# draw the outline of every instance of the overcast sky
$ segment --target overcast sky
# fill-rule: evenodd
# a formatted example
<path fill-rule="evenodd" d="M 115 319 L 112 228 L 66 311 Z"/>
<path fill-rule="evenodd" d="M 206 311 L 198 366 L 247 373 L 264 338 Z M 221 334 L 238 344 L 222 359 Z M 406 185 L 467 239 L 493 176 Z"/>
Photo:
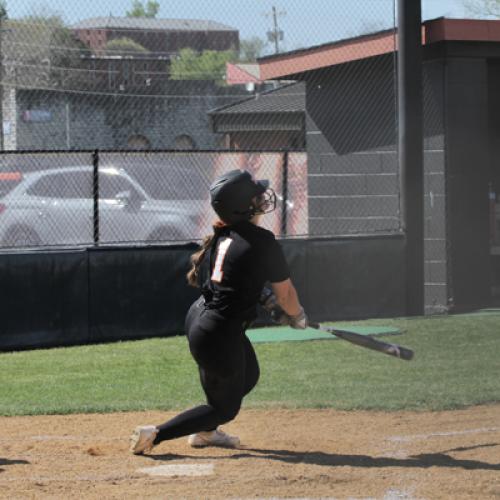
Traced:
<path fill-rule="evenodd" d="M 393 26 L 396 0 L 159 0 L 160 10 L 157 17 L 166 18 L 181 18 L 208 19 L 229 25 L 239 30 L 242 39 L 256 36 L 266 39 L 266 32 L 272 28 L 273 24 L 271 13 L 274 5 L 278 13 L 278 24 L 280 29 L 284 31 L 282 50 L 291 50 L 356 35 L 361 31 L 372 31 Z M 97 1 L 67 0 L 6 0 L 9 17 L 14 18 L 45 10 L 60 14 L 67 23 L 72 24 L 86 18 L 112 15 L 117 17 L 123 16 L 132 4 L 132 0 L 101 0 Z M 459 18 L 465 16 L 463 0 L 422 0 L 422 16 L 424 20 L 442 16 Z"/>

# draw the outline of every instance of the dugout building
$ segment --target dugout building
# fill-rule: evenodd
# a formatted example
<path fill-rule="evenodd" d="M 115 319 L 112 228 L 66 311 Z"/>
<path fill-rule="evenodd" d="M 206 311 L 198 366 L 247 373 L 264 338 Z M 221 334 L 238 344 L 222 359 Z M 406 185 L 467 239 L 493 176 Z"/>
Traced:
<path fill-rule="evenodd" d="M 430 313 L 462 310 L 498 303 L 500 243 L 500 21 L 447 19 L 439 18 L 422 24 L 423 59 L 425 208 L 425 312 Z M 374 234 L 385 240 L 387 248 L 398 246 L 400 194 L 397 148 L 397 97 L 395 55 L 395 33 L 391 30 L 266 57 L 259 59 L 261 79 L 270 80 L 298 80 L 306 85 L 305 127 L 308 174 L 309 229 L 311 235 L 356 235 L 358 245 L 355 258 L 375 262 L 371 246 Z M 397 276 L 387 276 L 387 280 L 399 280 Z"/>

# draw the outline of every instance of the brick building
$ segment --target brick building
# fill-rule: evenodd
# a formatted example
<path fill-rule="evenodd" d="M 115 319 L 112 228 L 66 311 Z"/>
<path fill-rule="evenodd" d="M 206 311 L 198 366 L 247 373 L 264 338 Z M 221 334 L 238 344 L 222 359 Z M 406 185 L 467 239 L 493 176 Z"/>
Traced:
<path fill-rule="evenodd" d="M 71 27 L 76 36 L 96 54 L 102 53 L 107 43 L 112 40 L 122 38 L 128 38 L 145 47 L 150 53 L 170 58 L 184 48 L 190 48 L 198 52 L 205 50 L 223 51 L 228 50 L 239 51 L 239 32 L 235 28 L 216 22 L 208 20 L 180 19 L 158 19 L 126 17 L 114 17 L 110 16 L 86 19 Z"/>

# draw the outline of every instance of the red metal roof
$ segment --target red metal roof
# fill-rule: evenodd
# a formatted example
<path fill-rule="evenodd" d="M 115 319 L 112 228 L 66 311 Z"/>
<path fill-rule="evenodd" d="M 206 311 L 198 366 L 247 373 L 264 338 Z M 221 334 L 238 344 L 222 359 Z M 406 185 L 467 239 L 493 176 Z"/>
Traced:
<path fill-rule="evenodd" d="M 230 85 L 252 83 L 260 83 L 261 81 L 259 77 L 254 73 L 258 74 L 260 69 L 258 64 L 240 64 L 226 63 L 226 82 Z"/>
<path fill-rule="evenodd" d="M 397 47 L 397 35 L 395 30 L 387 30 L 381 32 L 338 41 L 262 58 L 258 60 L 260 67 L 260 76 L 262 80 L 273 80 L 304 72 L 393 52 Z M 423 23 L 422 28 L 422 42 L 426 45 L 442 41 L 463 41 L 500 42 L 500 20 L 451 19 L 439 18 Z"/>

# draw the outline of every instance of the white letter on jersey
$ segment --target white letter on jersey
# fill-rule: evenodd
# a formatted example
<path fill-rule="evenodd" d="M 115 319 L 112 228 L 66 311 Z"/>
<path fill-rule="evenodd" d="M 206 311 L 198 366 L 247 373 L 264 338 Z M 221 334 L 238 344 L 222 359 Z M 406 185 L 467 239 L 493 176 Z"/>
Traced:
<path fill-rule="evenodd" d="M 217 254 L 213 271 L 211 278 L 212 281 L 217 282 L 221 282 L 223 277 L 223 273 L 222 268 L 223 264 L 227 251 L 233 240 L 231 238 L 227 238 L 221 242 L 218 246 Z"/>

